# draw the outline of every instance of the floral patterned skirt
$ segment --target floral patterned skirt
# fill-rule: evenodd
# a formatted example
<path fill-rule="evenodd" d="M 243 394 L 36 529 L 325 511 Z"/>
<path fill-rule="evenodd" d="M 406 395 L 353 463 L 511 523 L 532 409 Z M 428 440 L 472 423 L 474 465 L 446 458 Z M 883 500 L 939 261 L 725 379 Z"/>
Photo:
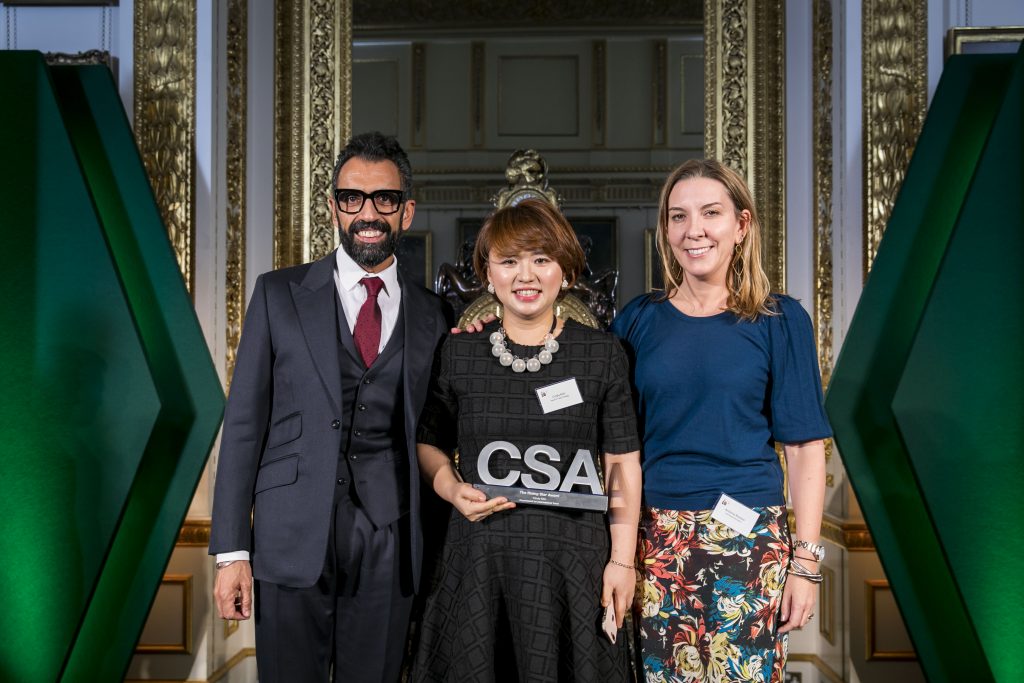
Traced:
<path fill-rule="evenodd" d="M 790 539 L 784 506 L 754 508 L 760 515 L 750 535 L 744 537 L 711 517 L 711 511 L 680 511 L 645 507 L 640 528 L 641 585 L 636 598 L 644 675 L 647 683 L 713 683 L 739 681 L 782 683 L 788 644 L 787 635 L 776 634 L 790 551 Z"/>

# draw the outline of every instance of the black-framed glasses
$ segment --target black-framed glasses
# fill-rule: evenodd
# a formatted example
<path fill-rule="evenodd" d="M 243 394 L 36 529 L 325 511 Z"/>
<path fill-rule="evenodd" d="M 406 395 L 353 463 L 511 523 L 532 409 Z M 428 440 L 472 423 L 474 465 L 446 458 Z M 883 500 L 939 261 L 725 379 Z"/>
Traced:
<path fill-rule="evenodd" d="M 382 215 L 388 215 L 396 213 L 403 201 L 404 192 L 397 190 L 378 190 L 371 193 L 366 193 L 358 189 L 336 188 L 334 192 L 335 203 L 339 211 L 348 214 L 357 214 L 363 207 L 366 199 L 370 198 L 378 213 Z"/>

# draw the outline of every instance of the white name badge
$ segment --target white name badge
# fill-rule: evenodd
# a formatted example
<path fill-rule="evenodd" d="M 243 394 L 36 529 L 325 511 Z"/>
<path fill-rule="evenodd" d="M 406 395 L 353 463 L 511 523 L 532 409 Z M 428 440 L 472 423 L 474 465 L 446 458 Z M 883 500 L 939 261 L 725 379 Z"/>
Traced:
<path fill-rule="evenodd" d="M 726 525 L 741 535 L 746 536 L 750 534 L 759 516 L 757 512 L 727 495 L 722 493 L 711 515 L 713 519 Z"/>
<path fill-rule="evenodd" d="M 536 389 L 541 408 L 545 414 L 579 404 L 583 402 L 581 394 L 575 378 L 565 380 Z"/>

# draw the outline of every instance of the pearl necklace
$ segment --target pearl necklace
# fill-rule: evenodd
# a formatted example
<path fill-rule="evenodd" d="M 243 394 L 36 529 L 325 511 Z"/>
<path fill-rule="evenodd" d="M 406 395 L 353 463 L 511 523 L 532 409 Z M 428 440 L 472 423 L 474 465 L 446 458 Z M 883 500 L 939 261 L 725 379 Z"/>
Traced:
<path fill-rule="evenodd" d="M 532 357 L 525 360 L 513 355 L 506 346 L 506 335 L 503 325 L 489 336 L 489 340 L 492 345 L 492 355 L 498 358 L 499 364 L 506 367 L 511 366 L 512 372 L 521 373 L 525 371 L 538 372 L 542 366 L 552 362 L 553 356 L 559 349 L 559 342 L 552 337 L 557 321 L 557 317 L 553 321 L 551 330 L 546 334 L 543 340 L 543 348 Z"/>

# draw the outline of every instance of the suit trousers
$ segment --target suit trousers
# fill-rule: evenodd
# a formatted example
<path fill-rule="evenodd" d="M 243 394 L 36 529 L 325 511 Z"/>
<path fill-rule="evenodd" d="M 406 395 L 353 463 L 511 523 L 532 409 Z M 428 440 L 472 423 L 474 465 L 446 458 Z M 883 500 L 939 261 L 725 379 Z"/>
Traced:
<path fill-rule="evenodd" d="M 332 680 L 340 682 L 394 683 L 398 681 L 404 656 L 413 597 L 409 543 L 408 514 L 377 530 L 347 490 L 337 497 L 323 573 L 315 585 L 307 588 L 292 588 L 264 581 L 257 581 L 255 607 L 256 656 L 260 683 L 298 682 L 321 683 Z"/>

